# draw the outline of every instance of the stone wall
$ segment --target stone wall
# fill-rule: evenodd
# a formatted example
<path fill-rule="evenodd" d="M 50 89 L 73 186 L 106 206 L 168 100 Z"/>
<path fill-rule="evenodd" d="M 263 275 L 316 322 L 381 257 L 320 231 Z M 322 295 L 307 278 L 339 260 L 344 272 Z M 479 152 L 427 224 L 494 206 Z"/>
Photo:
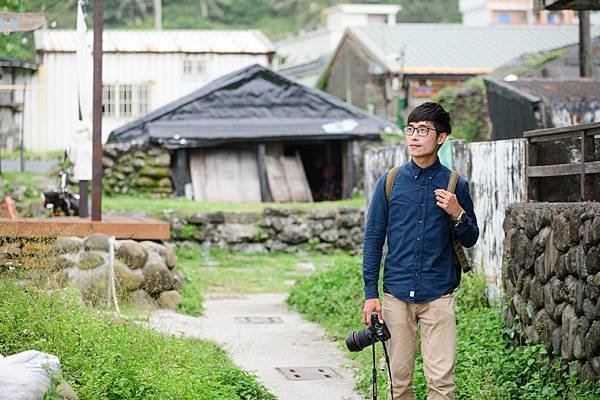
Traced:
<path fill-rule="evenodd" d="M 71 237 L 59 237 L 55 239 L 35 240 L 17 239 L 6 242 L 0 246 L 0 274 L 6 270 L 17 271 L 20 279 L 35 282 L 43 281 L 48 283 L 52 289 L 59 289 L 71 284 L 80 290 L 83 300 L 94 305 L 106 300 L 107 293 L 109 253 L 109 237 L 102 234 L 93 234 L 85 238 Z M 146 310 L 152 310 L 160 307 L 176 309 L 182 299 L 177 291 L 183 284 L 183 275 L 176 268 L 176 256 L 174 248 L 169 244 L 161 244 L 149 241 L 117 240 L 115 246 L 114 272 L 117 292 L 137 307 Z"/>
<path fill-rule="evenodd" d="M 306 211 L 274 208 L 268 208 L 261 212 L 224 212 L 198 213 L 171 217 L 171 233 L 174 240 L 189 240 L 197 242 L 208 248 L 227 248 L 233 251 L 252 252 L 262 252 L 275 251 L 294 252 L 306 250 L 316 250 L 327 253 L 335 249 L 342 249 L 355 253 L 362 250 L 364 215 L 362 208 L 319 209 Z"/>
<path fill-rule="evenodd" d="M 103 183 L 104 191 L 109 194 L 146 193 L 161 196 L 170 196 L 173 192 L 170 167 L 171 157 L 167 149 L 156 146 L 125 143 L 107 144 L 103 146 L 103 162 L 104 172 Z"/>
<path fill-rule="evenodd" d="M 505 314 L 507 326 L 515 330 L 517 338 L 544 344 L 548 350 L 566 361 L 577 361 L 581 363 L 581 379 L 594 379 L 600 371 L 600 203 L 523 203 L 511 205 L 506 211 L 504 249 L 503 281 L 507 303 Z"/>

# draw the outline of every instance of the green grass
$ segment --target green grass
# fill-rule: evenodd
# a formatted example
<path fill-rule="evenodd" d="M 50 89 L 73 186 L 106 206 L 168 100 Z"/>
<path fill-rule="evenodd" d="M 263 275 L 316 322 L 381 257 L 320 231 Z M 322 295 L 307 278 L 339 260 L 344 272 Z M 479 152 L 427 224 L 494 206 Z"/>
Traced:
<path fill-rule="evenodd" d="M 102 208 L 104 212 L 112 211 L 123 212 L 137 212 L 144 211 L 148 216 L 160 217 L 166 212 L 187 213 L 202 212 L 225 211 L 237 211 L 260 212 L 267 208 L 290 208 L 304 210 L 319 208 L 350 207 L 364 207 L 364 199 L 361 195 L 351 199 L 330 202 L 298 203 L 239 203 L 217 202 L 198 202 L 182 198 L 170 198 L 158 199 L 147 197 L 128 195 L 118 195 L 116 196 L 103 196 Z"/>
<path fill-rule="evenodd" d="M 509 346 L 510 340 L 505 334 L 506 329 L 499 309 L 488 305 L 484 295 L 485 279 L 478 275 L 467 275 L 456 294 L 457 310 L 457 362 L 456 369 L 457 399 L 597 399 L 600 395 L 600 387 L 593 388 L 587 383 L 578 383 L 574 375 L 570 377 L 566 372 L 566 367 L 557 360 L 549 361 L 542 345 L 531 345 L 513 348 Z M 334 268 L 319 272 L 303 279 L 292 289 L 288 302 L 291 307 L 299 311 L 307 318 L 322 324 L 335 340 L 345 349 L 344 341 L 349 332 L 363 328 L 360 322 L 363 299 L 363 287 L 360 258 L 356 257 L 352 262 L 336 262 Z M 370 396 L 371 384 L 371 351 L 365 350 L 358 353 L 348 353 L 358 367 L 357 385 L 359 390 Z M 426 383 L 422 368 L 422 360 L 419 355 L 413 385 L 417 398 L 426 398 Z M 378 381 L 381 394 L 385 390 L 387 378 L 381 373 Z M 382 356 L 381 346 L 377 346 L 378 351 L 377 360 Z"/>
<path fill-rule="evenodd" d="M 64 152 L 60 150 L 43 152 L 36 152 L 28 150 L 24 150 L 23 155 L 24 159 L 29 160 L 56 160 L 57 162 L 61 161 L 64 155 Z M 3 160 L 10 159 L 20 159 L 20 154 L 21 154 L 19 150 L 15 150 L 11 151 L 1 151 L 0 156 Z"/>
<path fill-rule="evenodd" d="M 0 282 L 0 354 L 8 355 L 30 349 L 46 352 L 56 355 L 61 361 L 63 376 L 73 387 L 81 400 L 120 399 L 143 400 L 150 399 L 275 399 L 251 374 L 241 371 L 234 366 L 223 351 L 210 342 L 163 335 L 148 329 L 140 328 L 129 322 L 101 316 L 98 312 L 79 305 L 75 291 L 64 291 L 50 295 L 46 292 L 31 288 L 23 289 L 6 282 Z"/>
<path fill-rule="evenodd" d="M 181 291 L 182 301 L 179 311 L 189 315 L 197 316 L 202 314 L 202 303 L 204 294 L 241 294 L 264 293 L 283 293 L 288 292 L 297 279 L 307 275 L 311 272 L 297 266 L 301 263 L 312 263 L 316 270 L 326 269 L 332 267 L 335 259 L 342 262 L 350 262 L 352 257 L 341 251 L 335 252 L 331 256 L 317 253 L 295 254 L 280 253 L 258 254 L 250 254 L 234 253 L 226 250 L 214 249 L 206 253 L 199 248 L 195 250 L 187 249 L 177 251 L 178 258 L 177 267 L 184 274 L 185 283 Z"/>

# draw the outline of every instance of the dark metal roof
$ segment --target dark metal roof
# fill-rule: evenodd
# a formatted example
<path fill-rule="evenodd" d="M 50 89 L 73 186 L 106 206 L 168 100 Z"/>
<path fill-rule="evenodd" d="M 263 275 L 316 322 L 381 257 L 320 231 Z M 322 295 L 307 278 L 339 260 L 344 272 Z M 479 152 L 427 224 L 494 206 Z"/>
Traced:
<path fill-rule="evenodd" d="M 28 61 L 24 61 L 11 58 L 4 57 L 0 57 L 0 66 L 5 67 L 13 67 L 29 69 L 33 70 L 37 70 L 38 66 L 38 64 L 33 62 Z"/>
<path fill-rule="evenodd" d="M 600 79 L 588 78 L 579 78 L 577 79 L 521 79 L 514 82 L 510 82 L 510 85 L 524 92 L 534 96 L 538 96 L 550 102 L 558 100 L 567 101 L 596 101 L 600 100 Z"/>
<path fill-rule="evenodd" d="M 393 124 L 373 116 L 327 93 L 301 85 L 263 66 L 253 65 L 220 78 L 189 94 L 111 132 L 109 141 L 118 142 L 137 140 L 158 142 L 170 148 L 199 147 L 234 141 L 317 139 L 347 139 L 351 138 L 376 139 L 380 132 L 398 130 Z"/>

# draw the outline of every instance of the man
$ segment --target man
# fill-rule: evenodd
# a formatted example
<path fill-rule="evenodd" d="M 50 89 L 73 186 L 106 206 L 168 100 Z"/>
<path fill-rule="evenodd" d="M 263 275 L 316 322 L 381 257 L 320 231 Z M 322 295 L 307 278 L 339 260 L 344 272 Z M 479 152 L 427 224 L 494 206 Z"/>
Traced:
<path fill-rule="evenodd" d="M 368 212 L 364 238 L 363 269 L 365 300 L 363 311 L 363 323 L 370 324 L 370 314 L 376 311 L 389 328 L 391 335 L 389 346 L 394 400 L 414 399 L 412 380 L 417 349 L 417 328 L 420 324 L 421 346 L 428 389 L 428 400 L 441 399 L 453 399 L 455 390 L 454 376 L 456 352 L 456 329 L 453 290 L 459 285 L 461 268 L 453 263 L 452 234 L 457 236 L 464 247 L 471 247 L 477 242 L 479 232 L 467 181 L 459 177 L 454 195 L 446 190 L 452 172 L 440 163 L 436 153 L 451 132 L 450 116 L 438 103 L 427 102 L 415 108 L 409 115 L 404 130 L 411 160 L 400 167 L 395 177 L 388 205 L 385 190 L 387 172 L 378 180 Z M 387 235 L 388 250 L 384 266 L 383 289 L 383 310 L 379 300 L 378 285 L 382 248 Z"/>

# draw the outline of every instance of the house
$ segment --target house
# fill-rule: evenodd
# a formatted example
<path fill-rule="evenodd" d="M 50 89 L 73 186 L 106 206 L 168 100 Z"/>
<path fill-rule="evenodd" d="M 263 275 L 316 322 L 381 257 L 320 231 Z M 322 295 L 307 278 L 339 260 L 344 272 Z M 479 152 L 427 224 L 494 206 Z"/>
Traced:
<path fill-rule="evenodd" d="M 335 198 L 346 198 L 350 196 L 355 185 L 356 174 L 354 153 L 356 141 L 379 139 L 379 132 L 396 130 L 394 126 L 328 94 L 296 83 L 266 67 L 256 64 L 222 77 L 189 94 L 112 131 L 109 143 L 151 143 L 171 149 L 172 178 L 176 194 L 183 195 L 190 183 L 197 201 L 234 201 L 249 202 L 272 201 L 310 201 L 318 198 L 326 174 L 330 174 L 339 193 Z"/>
<path fill-rule="evenodd" d="M 422 102 L 430 100 L 444 87 L 457 84 L 473 76 L 488 73 L 522 54 L 555 48 L 578 42 L 578 27 L 540 27 L 534 26 L 470 27 L 457 24 L 399 24 L 394 26 L 369 26 L 348 28 L 320 80 L 318 87 L 348 102 L 380 117 L 401 124 L 400 117 L 405 117 L 408 110 Z"/>
<path fill-rule="evenodd" d="M 564 127 L 583 123 L 600 122 L 600 36 L 593 40 L 593 78 L 579 78 L 579 50 L 577 45 L 552 50 L 537 56 L 545 61 L 534 67 L 527 67 L 529 56 L 523 56 L 498 69 L 485 78 L 489 112 L 492 128 L 491 139 L 496 140 L 518 138 L 522 137 L 524 131 L 539 129 Z"/>
<path fill-rule="evenodd" d="M 321 15 L 325 25 L 318 29 L 306 32 L 302 32 L 298 35 L 275 42 L 278 54 L 282 60 L 279 71 L 299 83 L 313 87 L 315 86 L 327 63 L 343 35 L 345 29 L 351 26 L 374 25 L 378 24 L 391 25 L 396 24 L 396 15 L 401 9 L 400 5 L 386 4 L 340 4 L 324 9 Z"/>
<path fill-rule="evenodd" d="M 103 141 L 116 128 L 188 93 L 223 75 L 254 63 L 274 66 L 274 46 L 266 36 L 257 30 L 228 31 L 224 30 L 170 30 L 154 31 L 132 30 L 105 30 L 103 37 Z M 78 116 L 76 58 L 76 30 L 41 30 L 34 33 L 39 68 L 33 80 L 35 85 L 39 87 L 39 96 L 34 97 L 30 108 L 36 117 L 25 129 L 25 146 L 28 150 L 41 151 L 64 149 L 68 147 L 75 129 Z M 92 32 L 88 40 L 92 42 Z"/>
<path fill-rule="evenodd" d="M 575 15 L 573 10 L 555 10 L 551 11 L 545 10 L 535 11 L 533 0 L 459 0 L 459 8 L 463 17 L 463 24 L 467 26 L 513 25 L 571 25 L 576 24 Z"/>
<path fill-rule="evenodd" d="M 30 84 L 32 76 L 38 68 L 38 64 L 2 57 L 0 57 L 0 150 L 12 151 L 20 146 L 23 124 L 24 126 L 24 116 L 25 99 L 32 94 L 35 90 Z"/>

